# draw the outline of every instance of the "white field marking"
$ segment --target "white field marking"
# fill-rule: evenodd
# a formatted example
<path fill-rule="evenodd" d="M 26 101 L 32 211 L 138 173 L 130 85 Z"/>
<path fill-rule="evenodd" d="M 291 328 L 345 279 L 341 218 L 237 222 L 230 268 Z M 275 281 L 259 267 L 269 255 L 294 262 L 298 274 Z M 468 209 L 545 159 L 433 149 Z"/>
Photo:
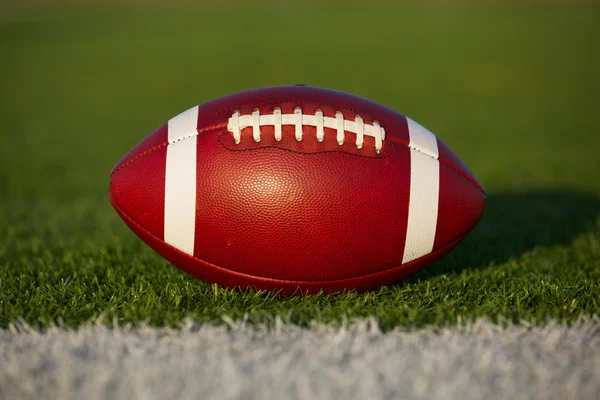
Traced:
<path fill-rule="evenodd" d="M 168 137 L 169 143 L 167 147 L 165 181 L 164 230 L 164 239 L 167 243 L 188 254 L 193 254 L 194 248 L 196 201 L 196 157 L 198 106 L 197 106 L 173 118 L 168 123 Z"/>
<path fill-rule="evenodd" d="M 410 171 L 410 192 L 408 221 L 405 248 L 403 258 L 403 263 L 409 262 L 430 253 L 433 248 L 436 232 L 439 196 L 439 166 L 437 141 L 435 135 L 411 119 L 406 118 L 410 137 L 411 158 Z"/>
<path fill-rule="evenodd" d="M 362 118 L 358 116 L 353 120 L 344 120 L 342 113 L 337 112 L 335 118 L 323 116 L 323 112 L 318 109 L 314 115 L 304 114 L 300 108 L 296 108 L 293 114 L 281 114 L 281 109 L 276 109 L 274 114 L 258 115 L 258 126 L 256 123 L 256 110 L 250 115 L 240 115 L 239 111 L 235 111 L 228 122 L 228 131 L 233 133 L 234 139 L 236 144 L 240 142 L 241 138 L 241 131 L 245 128 L 253 128 L 253 137 L 256 142 L 260 141 L 260 126 L 275 126 L 275 138 L 280 137 L 282 125 L 290 125 L 295 127 L 295 138 L 300 142 L 303 138 L 302 126 L 311 126 L 317 128 L 317 139 L 324 134 L 320 129 L 327 128 L 337 130 L 337 137 L 338 143 L 343 144 L 344 136 L 344 131 L 350 132 L 357 135 L 356 144 L 358 148 L 362 147 L 362 142 L 365 136 L 369 136 L 375 138 L 375 145 L 377 152 L 381 151 L 382 143 L 385 138 L 385 130 L 377 121 L 372 124 L 365 124 Z"/>
<path fill-rule="evenodd" d="M 263 325 L 252 327 L 228 320 L 229 327 L 189 323 L 178 329 L 158 329 L 147 326 L 111 329 L 99 324 L 89 323 L 75 330 L 52 327 L 42 332 L 22 325 L 0 331 L 0 399 L 50 399 L 262 399 L 436 399 L 461 400 L 484 399 L 529 399 L 533 400 L 596 399 L 600 389 L 600 317 L 579 320 L 571 325 L 550 321 L 543 325 L 509 325 L 504 328 L 484 320 L 460 327 L 413 330 L 398 328 L 382 334 L 374 320 L 363 320 L 338 328 L 315 323 L 307 329 L 285 323 L 278 319 L 269 329 Z"/>

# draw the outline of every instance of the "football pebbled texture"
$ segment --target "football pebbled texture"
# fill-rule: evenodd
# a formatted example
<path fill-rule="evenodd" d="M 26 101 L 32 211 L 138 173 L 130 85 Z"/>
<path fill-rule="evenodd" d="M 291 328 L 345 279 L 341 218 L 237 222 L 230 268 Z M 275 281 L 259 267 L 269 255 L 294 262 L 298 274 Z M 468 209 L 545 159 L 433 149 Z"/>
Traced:
<path fill-rule="evenodd" d="M 115 209 L 136 235 L 173 264 L 202 280 L 224 286 L 271 290 L 285 294 L 371 289 L 394 282 L 427 266 L 457 245 L 477 223 L 484 209 L 485 193 L 473 174 L 443 142 L 419 124 L 393 110 L 363 98 L 333 90 L 301 86 L 284 86 L 251 90 L 219 98 L 188 110 L 159 127 L 124 156 L 111 172 L 109 198 Z"/>

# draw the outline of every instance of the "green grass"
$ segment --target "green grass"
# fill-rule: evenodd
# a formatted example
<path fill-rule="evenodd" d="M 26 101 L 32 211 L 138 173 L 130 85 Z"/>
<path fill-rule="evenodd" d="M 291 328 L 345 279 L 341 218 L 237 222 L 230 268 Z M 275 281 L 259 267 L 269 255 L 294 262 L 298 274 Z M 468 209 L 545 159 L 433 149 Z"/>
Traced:
<path fill-rule="evenodd" d="M 333 323 L 356 317 L 378 317 L 383 327 L 452 323 L 484 316 L 494 319 L 543 320 L 550 317 L 569 321 L 600 312 L 600 51 L 600 7 L 592 5 L 428 5 L 358 4 L 346 6 L 318 3 L 299 5 L 290 2 L 277 5 L 213 5 L 201 7 L 114 7 L 0 11 L 0 328 L 19 318 L 41 327 L 60 321 L 73 326 L 101 316 L 107 321 L 132 322 L 147 320 L 156 325 L 175 324 L 187 316 L 202 321 L 219 321 L 222 316 L 269 322 L 277 315 L 303 325 L 314 319 Z M 124 153 L 157 126 L 188 107 L 228 93 L 253 87 L 304 82 L 367 96 L 407 114 L 435 132 L 463 158 L 488 190 L 487 212 L 474 232 L 451 254 L 428 269 L 400 283 L 370 293 L 281 298 L 268 294 L 231 292 L 202 283 L 175 269 L 139 241 L 123 224 L 107 202 L 108 171 Z"/>

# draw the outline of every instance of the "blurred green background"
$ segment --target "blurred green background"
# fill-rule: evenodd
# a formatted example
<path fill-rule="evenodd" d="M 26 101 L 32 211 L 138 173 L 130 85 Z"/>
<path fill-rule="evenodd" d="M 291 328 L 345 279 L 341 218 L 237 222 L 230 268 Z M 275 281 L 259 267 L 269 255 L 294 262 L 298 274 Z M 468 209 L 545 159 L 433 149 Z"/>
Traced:
<path fill-rule="evenodd" d="M 0 107 L 3 137 L 1 178 L 9 195 L 29 199 L 74 197 L 73 193 L 105 195 L 107 173 L 119 157 L 155 127 L 187 107 L 232 92 L 260 86 L 297 83 L 329 87 L 365 96 L 394 108 L 414 118 L 442 137 L 465 161 L 490 190 L 555 186 L 587 189 L 598 181 L 598 143 L 600 78 L 599 71 L 600 10 L 594 5 L 562 5 L 396 4 L 392 2 L 283 2 L 206 4 L 194 6 L 139 6 L 47 7 L 2 12 L 0 83 Z"/>
<path fill-rule="evenodd" d="M 255 306 L 227 293 L 227 303 L 209 303 L 199 294 L 211 289 L 176 271 L 145 247 L 127 230 L 107 202 L 108 173 L 120 157 L 153 129 L 189 107 L 229 93 L 262 86 L 301 83 L 332 88 L 368 97 L 410 116 L 437 134 L 461 157 L 488 190 L 488 207 L 481 223 L 463 245 L 431 269 L 381 295 L 361 306 L 349 305 L 362 315 L 381 313 L 397 319 L 399 314 L 443 322 L 459 315 L 511 315 L 515 318 L 554 316 L 565 317 L 598 312 L 600 189 L 600 6 L 568 2 L 541 3 L 423 2 L 362 1 L 201 2 L 194 4 L 109 5 L 98 2 L 63 6 L 48 2 L 0 5 L 0 294 L 2 325 L 19 317 L 44 323 L 61 318 L 76 322 L 104 313 L 135 320 L 162 310 L 155 320 L 195 315 L 242 314 Z M 193 287 L 172 303 L 164 282 Z M 288 304 L 271 302 L 262 306 L 270 312 L 285 314 Z M 334 319 L 345 313 L 343 308 L 328 302 Z M 487 303 L 476 293 L 486 285 Z M 435 298 L 430 292 L 430 286 L 441 288 Z M 143 298 L 153 290 L 157 298 Z"/>

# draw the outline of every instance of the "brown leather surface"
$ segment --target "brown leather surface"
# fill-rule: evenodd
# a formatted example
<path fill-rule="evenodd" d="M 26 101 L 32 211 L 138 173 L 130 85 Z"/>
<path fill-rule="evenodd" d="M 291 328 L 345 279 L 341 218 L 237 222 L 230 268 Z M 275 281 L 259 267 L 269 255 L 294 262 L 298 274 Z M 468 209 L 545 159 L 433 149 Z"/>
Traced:
<path fill-rule="evenodd" d="M 322 289 L 343 288 L 337 282 L 346 282 L 344 288 L 368 289 L 390 282 L 425 266 L 455 244 L 471 230 L 483 212 L 484 196 L 481 186 L 456 155 L 438 139 L 440 154 L 440 194 L 438 220 L 433 254 L 401 267 L 406 234 L 410 183 L 410 153 L 406 117 L 390 109 L 365 99 L 335 91 L 306 87 L 277 87 L 247 91 L 211 101 L 200 106 L 198 119 L 196 221 L 194 258 L 184 254 L 163 242 L 165 156 L 168 143 L 166 125 L 159 128 L 134 148 L 117 164 L 111 175 L 110 192 L 111 202 L 135 233 L 177 266 L 205 280 L 231 286 L 248 285 L 260 288 L 286 288 Z M 225 124 L 235 109 L 248 115 L 256 108 L 268 115 L 275 107 L 281 107 L 283 113 L 291 113 L 295 107 L 301 107 L 304 113 L 312 113 L 319 107 L 328 117 L 341 110 L 347 120 L 359 115 L 369 124 L 376 119 L 387 131 L 382 153 L 376 153 L 373 139 L 366 136 L 364 148 L 356 149 L 354 133 L 346 132 L 345 145 L 338 145 L 335 130 L 325 128 L 325 141 L 317 142 L 315 128 L 303 127 L 303 141 L 295 141 L 293 125 L 284 127 L 282 141 L 275 142 L 272 129 L 261 127 L 261 143 L 254 142 L 251 129 L 242 129 L 242 142 L 236 145 Z"/>

